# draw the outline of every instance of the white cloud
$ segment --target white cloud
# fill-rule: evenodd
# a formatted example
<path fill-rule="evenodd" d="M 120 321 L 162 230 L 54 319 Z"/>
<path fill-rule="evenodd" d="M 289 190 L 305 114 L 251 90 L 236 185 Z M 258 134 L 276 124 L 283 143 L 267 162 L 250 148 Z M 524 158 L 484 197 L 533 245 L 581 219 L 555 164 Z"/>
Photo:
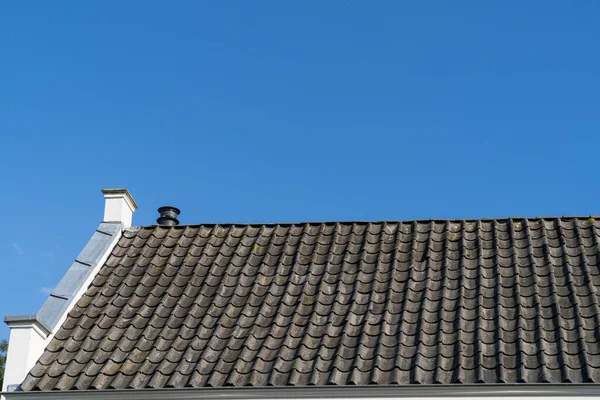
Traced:
<path fill-rule="evenodd" d="M 15 242 L 12 242 L 11 245 L 16 252 L 17 255 L 21 255 L 25 254 L 24 250 Z"/>
<path fill-rule="evenodd" d="M 55 288 L 41 287 L 40 290 L 40 292 L 47 295 L 51 294 L 54 289 Z"/>

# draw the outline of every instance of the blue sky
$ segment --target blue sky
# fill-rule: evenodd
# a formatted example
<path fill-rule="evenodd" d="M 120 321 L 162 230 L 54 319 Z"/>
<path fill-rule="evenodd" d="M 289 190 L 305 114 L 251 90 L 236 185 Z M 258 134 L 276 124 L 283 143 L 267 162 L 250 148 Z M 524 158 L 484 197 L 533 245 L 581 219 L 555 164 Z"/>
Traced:
<path fill-rule="evenodd" d="M 182 208 L 181 223 L 407 219 L 600 214 L 598 139 L 600 124 L 600 54 L 598 50 L 600 3 L 589 1 L 431 1 L 427 2 L 307 1 L 241 2 L 180 1 L 172 3 L 147 1 L 63 2 L 13 2 L 0 5 L 0 206 L 3 212 L 0 234 L 0 315 L 34 314 L 101 221 L 103 209 L 102 187 L 127 187 L 141 207 L 134 216 L 134 225 L 154 224 L 157 207 L 169 203 Z M 2 325 L 0 337 L 8 337 L 8 330 Z"/>

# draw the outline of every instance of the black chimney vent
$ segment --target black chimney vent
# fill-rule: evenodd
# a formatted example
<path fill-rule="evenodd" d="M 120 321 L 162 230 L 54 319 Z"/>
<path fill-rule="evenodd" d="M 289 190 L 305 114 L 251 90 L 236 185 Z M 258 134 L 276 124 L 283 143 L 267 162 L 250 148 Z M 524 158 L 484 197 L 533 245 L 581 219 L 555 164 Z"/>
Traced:
<path fill-rule="evenodd" d="M 178 225 L 180 221 L 176 218 L 180 214 L 180 210 L 178 208 L 170 206 L 164 206 L 157 209 L 161 216 L 157 220 L 158 225 L 173 226 Z"/>

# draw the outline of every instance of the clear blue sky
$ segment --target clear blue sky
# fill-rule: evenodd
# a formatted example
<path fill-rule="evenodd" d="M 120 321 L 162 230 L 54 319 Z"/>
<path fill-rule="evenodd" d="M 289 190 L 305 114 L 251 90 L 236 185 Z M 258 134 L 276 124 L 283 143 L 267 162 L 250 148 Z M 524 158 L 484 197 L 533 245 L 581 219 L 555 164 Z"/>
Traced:
<path fill-rule="evenodd" d="M 181 223 L 407 219 L 600 214 L 599 156 L 600 110 L 600 3 L 591 1 L 321 1 L 195 1 L 13 2 L 0 5 L 0 162 L 2 225 L 0 232 L 0 315 L 35 313 L 97 227 L 103 212 L 102 187 L 127 187 L 140 205 L 133 224 L 154 224 L 157 207 L 168 203 L 182 208 Z M 9 335 L 3 324 L 0 337 Z"/>

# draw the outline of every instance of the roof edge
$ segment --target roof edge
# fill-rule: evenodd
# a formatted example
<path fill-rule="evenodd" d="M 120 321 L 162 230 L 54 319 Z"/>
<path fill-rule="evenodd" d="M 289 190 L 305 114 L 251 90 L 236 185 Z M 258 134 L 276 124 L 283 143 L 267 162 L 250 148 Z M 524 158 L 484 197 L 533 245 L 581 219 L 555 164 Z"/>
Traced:
<path fill-rule="evenodd" d="M 169 398 L 177 400 L 240 399 L 267 399 L 271 400 L 298 399 L 310 399 L 385 398 L 389 399 L 424 398 L 489 397 L 504 398 L 545 397 L 549 396 L 575 398 L 600 397 L 600 384 L 591 383 L 583 384 L 516 384 L 488 384 L 382 385 L 351 386 L 257 387 L 219 387 L 195 388 L 126 389 L 20 392 L 9 392 L 1 393 L 9 400 L 15 399 L 28 400 L 44 399 L 49 400 L 70 399 L 93 400 L 148 400 Z"/>
<path fill-rule="evenodd" d="M 63 318 L 82 294 L 81 290 L 87 287 L 86 283 L 105 262 L 121 235 L 121 224 L 114 222 L 102 222 L 65 274 L 37 313 L 37 319 L 53 332 L 60 326 Z"/>
<path fill-rule="evenodd" d="M 491 218 L 468 218 L 446 219 L 441 218 L 419 219 L 391 220 L 347 220 L 299 221 L 271 222 L 213 222 L 199 223 L 181 224 L 174 226 L 167 226 L 155 224 L 149 225 L 133 225 L 126 230 L 137 230 L 147 228 L 178 228 L 208 226 L 254 226 L 258 227 L 263 226 L 280 226 L 303 225 L 324 225 L 347 224 L 359 224 L 410 223 L 471 223 L 475 222 L 508 221 L 537 220 L 554 220 L 563 219 L 567 220 L 572 219 L 581 220 L 600 221 L 600 215 L 588 215 L 570 216 L 567 215 L 563 216 L 514 216 Z"/>

